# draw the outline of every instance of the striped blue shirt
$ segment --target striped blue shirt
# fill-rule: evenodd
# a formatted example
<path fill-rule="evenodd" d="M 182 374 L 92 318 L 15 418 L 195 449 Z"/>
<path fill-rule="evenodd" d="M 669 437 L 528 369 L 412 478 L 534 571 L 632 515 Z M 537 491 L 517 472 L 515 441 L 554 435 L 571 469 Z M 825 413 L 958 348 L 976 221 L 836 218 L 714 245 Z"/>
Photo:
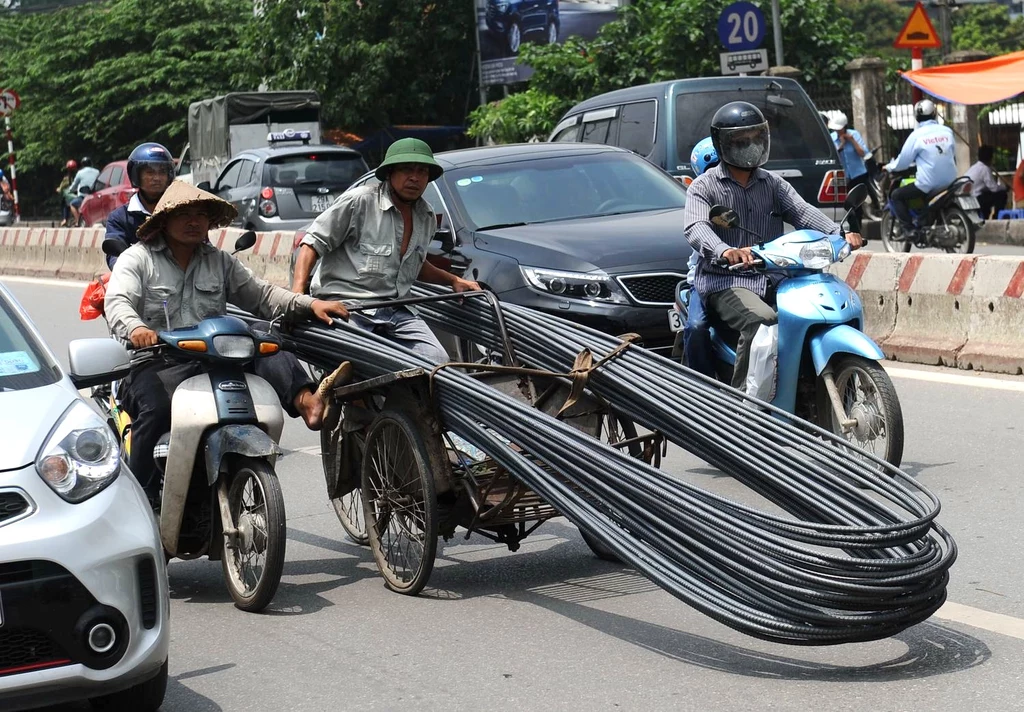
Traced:
<path fill-rule="evenodd" d="M 722 255 L 727 249 L 745 247 L 775 239 L 785 233 L 784 222 L 798 229 L 813 229 L 829 234 L 839 233 L 838 224 L 804 201 L 790 184 L 778 176 L 761 168 L 755 169 L 745 188 L 732 178 L 725 164 L 719 164 L 694 180 L 689 189 L 684 213 L 685 235 L 692 247 L 700 253 L 694 285 L 701 297 L 733 287 L 747 288 L 764 298 L 770 280 L 765 274 L 730 272 L 724 268 L 713 266 L 709 261 Z M 759 241 L 754 235 L 738 229 L 724 229 L 710 223 L 710 208 L 715 205 L 723 205 L 735 211 L 742 226 L 764 239 Z"/>

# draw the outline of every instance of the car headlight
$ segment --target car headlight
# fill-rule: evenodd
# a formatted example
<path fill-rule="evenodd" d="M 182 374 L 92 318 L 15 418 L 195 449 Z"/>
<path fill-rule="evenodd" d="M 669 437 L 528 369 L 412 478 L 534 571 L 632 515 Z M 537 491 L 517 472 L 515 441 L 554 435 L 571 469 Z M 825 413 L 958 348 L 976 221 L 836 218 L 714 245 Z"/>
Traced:
<path fill-rule="evenodd" d="M 616 285 L 611 277 L 603 272 L 585 273 L 560 271 L 521 266 L 520 269 L 529 286 L 540 292 L 557 296 L 587 301 L 598 301 L 623 304 L 628 304 L 628 300 Z"/>
<path fill-rule="evenodd" d="M 255 344 L 253 339 L 249 336 L 237 335 L 219 335 L 213 337 L 213 346 L 218 355 L 225 358 L 241 359 L 252 358 L 255 353 Z"/>
<path fill-rule="evenodd" d="M 120 470 L 120 445 L 107 423 L 90 407 L 83 401 L 77 400 L 63 415 L 46 440 L 38 455 L 35 463 L 38 474 L 57 494 L 67 501 L 77 503 L 85 500 L 102 490 L 115 479 Z"/>
<path fill-rule="evenodd" d="M 834 262 L 834 258 L 833 249 L 828 240 L 818 240 L 802 246 L 799 253 L 800 259 L 806 269 L 824 269 Z"/>

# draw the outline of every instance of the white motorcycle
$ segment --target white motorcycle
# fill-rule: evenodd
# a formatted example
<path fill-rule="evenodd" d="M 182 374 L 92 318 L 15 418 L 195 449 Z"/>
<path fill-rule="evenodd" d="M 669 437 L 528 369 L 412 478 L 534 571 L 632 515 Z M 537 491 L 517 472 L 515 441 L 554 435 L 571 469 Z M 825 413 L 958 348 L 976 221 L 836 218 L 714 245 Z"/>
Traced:
<path fill-rule="evenodd" d="M 199 363 L 202 371 L 179 385 L 172 396 L 171 428 L 154 449 L 155 465 L 164 472 L 159 526 L 166 557 L 189 559 L 203 556 L 222 561 L 227 586 L 237 608 L 255 613 L 268 606 L 278 588 L 285 558 L 286 532 L 284 501 L 275 466 L 283 424 L 283 412 L 276 391 L 263 379 L 244 370 L 253 359 L 277 353 L 281 342 L 270 334 L 252 330 L 238 317 L 211 317 L 193 327 L 159 332 L 160 344 L 140 351 L 153 351 L 170 360 Z M 95 386 L 128 376 L 131 356 L 119 342 L 102 338 L 74 340 L 68 348 L 72 377 L 79 389 Z M 115 394 L 110 396 L 110 418 L 128 454 L 131 446 L 131 421 L 120 407 Z"/>

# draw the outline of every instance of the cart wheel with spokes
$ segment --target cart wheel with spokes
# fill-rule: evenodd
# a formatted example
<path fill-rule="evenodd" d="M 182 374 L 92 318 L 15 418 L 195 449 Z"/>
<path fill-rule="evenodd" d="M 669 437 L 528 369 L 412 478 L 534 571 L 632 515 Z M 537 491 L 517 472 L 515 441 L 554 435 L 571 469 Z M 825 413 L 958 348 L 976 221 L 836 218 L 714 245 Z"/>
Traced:
<path fill-rule="evenodd" d="M 279 584 L 285 559 L 286 529 L 284 501 L 279 481 L 272 467 L 265 461 L 247 457 L 237 457 L 229 472 L 228 505 L 231 517 L 231 526 L 237 531 L 232 548 L 225 541 L 222 562 L 227 588 L 237 608 L 250 612 L 260 612 L 271 602 Z"/>
<path fill-rule="evenodd" d="M 388 589 L 407 595 L 418 594 L 428 581 L 433 568 L 438 536 L 438 517 L 436 491 L 425 436 L 414 418 L 401 411 L 387 409 L 377 417 L 367 433 L 361 470 L 365 524 L 371 550 Z"/>

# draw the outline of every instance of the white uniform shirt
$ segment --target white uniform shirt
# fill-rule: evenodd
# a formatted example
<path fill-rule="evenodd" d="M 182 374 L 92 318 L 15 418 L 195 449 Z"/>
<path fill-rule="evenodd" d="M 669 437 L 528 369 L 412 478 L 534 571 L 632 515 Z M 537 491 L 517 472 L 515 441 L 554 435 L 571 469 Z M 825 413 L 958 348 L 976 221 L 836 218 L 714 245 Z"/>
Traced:
<path fill-rule="evenodd" d="M 957 177 L 955 158 L 955 144 L 953 132 L 949 127 L 941 125 L 934 119 L 920 123 L 907 139 L 899 155 L 886 166 L 887 171 L 906 171 L 911 165 L 916 163 L 916 176 L 915 185 L 927 194 L 948 187 Z"/>

